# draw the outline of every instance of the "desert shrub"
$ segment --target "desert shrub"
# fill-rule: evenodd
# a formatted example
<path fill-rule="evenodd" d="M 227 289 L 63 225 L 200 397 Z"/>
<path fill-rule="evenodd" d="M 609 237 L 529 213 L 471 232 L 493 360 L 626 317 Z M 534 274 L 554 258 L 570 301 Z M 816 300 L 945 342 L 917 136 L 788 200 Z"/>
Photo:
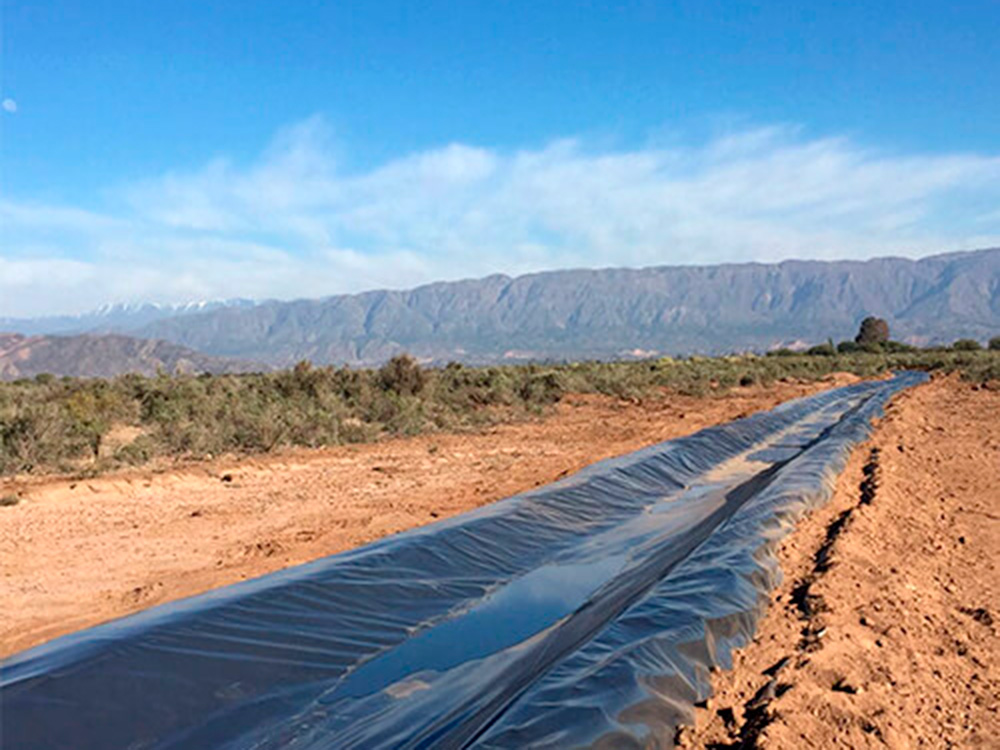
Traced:
<path fill-rule="evenodd" d="M 876 341 L 866 341 L 859 344 L 859 351 L 865 352 L 871 354 L 880 354 L 886 352 L 885 344 L 884 342 Z"/>
<path fill-rule="evenodd" d="M 828 341 L 828 342 L 810 347 L 806 352 L 806 354 L 814 356 L 834 356 L 837 354 L 837 350 L 832 341 Z"/>
<path fill-rule="evenodd" d="M 479 410 L 484 407 L 511 404 L 515 399 L 513 380 L 505 369 L 493 367 L 479 368 L 468 367 L 453 362 L 437 372 L 433 381 L 432 398 L 445 408 L 458 412 Z"/>
<path fill-rule="evenodd" d="M 968 363 L 962 367 L 962 374 L 965 379 L 979 382 L 996 381 L 1000 381 L 1000 357 L 996 356 L 986 358 L 981 358 Z"/>
<path fill-rule="evenodd" d="M 7 473 L 29 472 L 44 464 L 53 464 L 78 455 L 81 447 L 58 405 L 50 403 L 29 404 L 11 416 L 0 420 L 0 471 Z"/>
<path fill-rule="evenodd" d="M 966 338 L 957 340 L 953 343 L 951 348 L 956 351 L 977 351 L 983 348 L 977 340 Z"/>
<path fill-rule="evenodd" d="M 529 371 L 518 388 L 518 395 L 526 404 L 543 405 L 555 403 L 565 394 L 565 388 L 563 379 L 557 371 L 533 372 Z"/>
<path fill-rule="evenodd" d="M 854 341 L 842 341 L 837 344 L 837 352 L 840 354 L 848 354 L 855 353 L 862 350 L 861 346 Z"/>
<path fill-rule="evenodd" d="M 121 446 L 115 450 L 113 457 L 116 462 L 129 465 L 141 465 L 151 460 L 157 453 L 157 447 L 156 443 L 150 436 L 142 435 L 130 443 Z"/>
<path fill-rule="evenodd" d="M 0 507 L 12 507 L 16 505 L 20 502 L 20 498 L 17 495 L 9 494 L 8 495 L 0 496 Z"/>
<path fill-rule="evenodd" d="M 426 423 L 423 403 L 420 399 L 410 396 L 394 396 L 395 409 L 393 415 L 383 421 L 384 427 L 387 432 L 398 435 L 414 435 L 422 433 L 426 428 Z"/>
<path fill-rule="evenodd" d="M 417 395 L 424 389 L 426 382 L 425 373 L 415 359 L 408 355 L 396 355 L 386 363 L 378 372 L 378 383 L 383 390 L 392 391 L 400 395 L 407 396 Z"/>
<path fill-rule="evenodd" d="M 71 388 L 63 403 L 69 420 L 69 428 L 74 436 L 89 449 L 94 458 L 98 457 L 102 441 L 116 419 L 128 415 L 129 410 L 109 384 L 103 381 L 95 381 L 94 386 L 87 388 Z"/>

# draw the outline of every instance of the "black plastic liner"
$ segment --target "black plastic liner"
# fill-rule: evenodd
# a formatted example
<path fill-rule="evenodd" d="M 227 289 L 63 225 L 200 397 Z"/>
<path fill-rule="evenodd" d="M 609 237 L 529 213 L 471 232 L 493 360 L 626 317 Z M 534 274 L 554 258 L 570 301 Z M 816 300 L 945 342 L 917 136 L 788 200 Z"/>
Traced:
<path fill-rule="evenodd" d="M 773 410 L 594 465 L 564 480 L 459 517 L 391 537 L 363 548 L 167 605 L 65 637 L 11 658 L 0 671 L 0 743 L 5 748 L 380 748 L 671 747 L 677 726 L 690 720 L 693 703 L 708 697 L 711 666 L 730 667 L 730 650 L 747 642 L 779 576 L 772 553 L 774 545 L 808 509 L 826 500 L 852 446 L 867 436 L 871 420 L 893 394 L 926 378 L 921 373 L 905 373 L 887 381 L 865 382 L 784 404 Z"/>

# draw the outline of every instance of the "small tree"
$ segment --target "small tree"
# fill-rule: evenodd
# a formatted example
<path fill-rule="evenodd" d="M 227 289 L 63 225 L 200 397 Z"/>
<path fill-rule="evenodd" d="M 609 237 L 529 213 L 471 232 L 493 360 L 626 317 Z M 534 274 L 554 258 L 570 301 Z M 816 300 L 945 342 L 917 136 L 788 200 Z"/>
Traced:
<path fill-rule="evenodd" d="M 960 339 L 954 342 L 952 349 L 959 351 L 976 351 L 982 348 L 979 342 L 973 339 L 964 338 L 966 339 Z"/>
<path fill-rule="evenodd" d="M 988 348 L 993 351 L 1000 351 L 1000 336 L 995 336 L 989 340 Z"/>
<path fill-rule="evenodd" d="M 888 324 L 885 320 L 872 316 L 868 316 L 861 322 L 858 334 L 855 338 L 855 342 L 860 345 L 873 344 L 881 344 L 887 342 L 890 334 Z"/>

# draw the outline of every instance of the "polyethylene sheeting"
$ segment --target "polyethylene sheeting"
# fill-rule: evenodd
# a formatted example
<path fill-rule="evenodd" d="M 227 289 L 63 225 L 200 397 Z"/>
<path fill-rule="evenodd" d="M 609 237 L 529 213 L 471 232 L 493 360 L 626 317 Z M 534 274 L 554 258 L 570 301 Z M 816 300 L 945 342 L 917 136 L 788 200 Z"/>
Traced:
<path fill-rule="evenodd" d="M 870 423 L 893 393 L 926 377 L 909 372 L 887 381 L 866 382 L 794 401 L 760 414 L 592 466 L 569 478 L 459 517 L 382 540 L 367 547 L 148 611 L 66 637 L 12 658 L 0 672 L 0 744 L 13 748 L 376 748 L 671 747 L 676 728 L 709 693 L 709 668 L 729 665 L 731 649 L 747 642 L 779 574 L 770 551 L 799 515 L 826 499 L 851 447 L 868 434 Z"/>

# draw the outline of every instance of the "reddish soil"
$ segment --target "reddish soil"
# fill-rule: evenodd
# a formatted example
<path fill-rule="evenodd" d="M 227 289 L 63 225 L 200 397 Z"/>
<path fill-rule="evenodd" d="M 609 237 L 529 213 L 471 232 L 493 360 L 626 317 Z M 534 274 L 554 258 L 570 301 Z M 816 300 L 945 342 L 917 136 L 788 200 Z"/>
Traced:
<path fill-rule="evenodd" d="M 1000 687 L 995 660 L 1000 652 L 997 561 L 1000 543 L 1000 389 L 984 389 L 949 376 L 902 394 L 889 408 L 869 443 L 856 450 L 831 502 L 804 521 L 779 550 L 786 581 L 772 596 L 772 606 L 752 644 L 736 657 L 735 670 L 715 675 L 716 695 L 698 712 L 696 729 L 681 732 L 680 745 L 701 748 L 935 748 L 1000 747 Z"/>
<path fill-rule="evenodd" d="M 670 396 L 642 403 L 627 403 L 597 396 L 569 396 L 544 420 L 500 426 L 479 434 L 444 434 L 238 460 L 214 462 L 164 471 L 138 471 L 83 480 L 60 478 L 0 482 L 0 498 L 17 491 L 24 497 L 18 505 L 0 508 L 0 658 L 51 638 L 155 605 L 342 551 L 399 531 L 453 515 L 554 480 L 596 461 L 771 407 L 784 400 L 851 381 L 854 376 L 840 376 L 822 384 L 779 383 L 769 388 L 749 387 L 706 398 Z"/>

